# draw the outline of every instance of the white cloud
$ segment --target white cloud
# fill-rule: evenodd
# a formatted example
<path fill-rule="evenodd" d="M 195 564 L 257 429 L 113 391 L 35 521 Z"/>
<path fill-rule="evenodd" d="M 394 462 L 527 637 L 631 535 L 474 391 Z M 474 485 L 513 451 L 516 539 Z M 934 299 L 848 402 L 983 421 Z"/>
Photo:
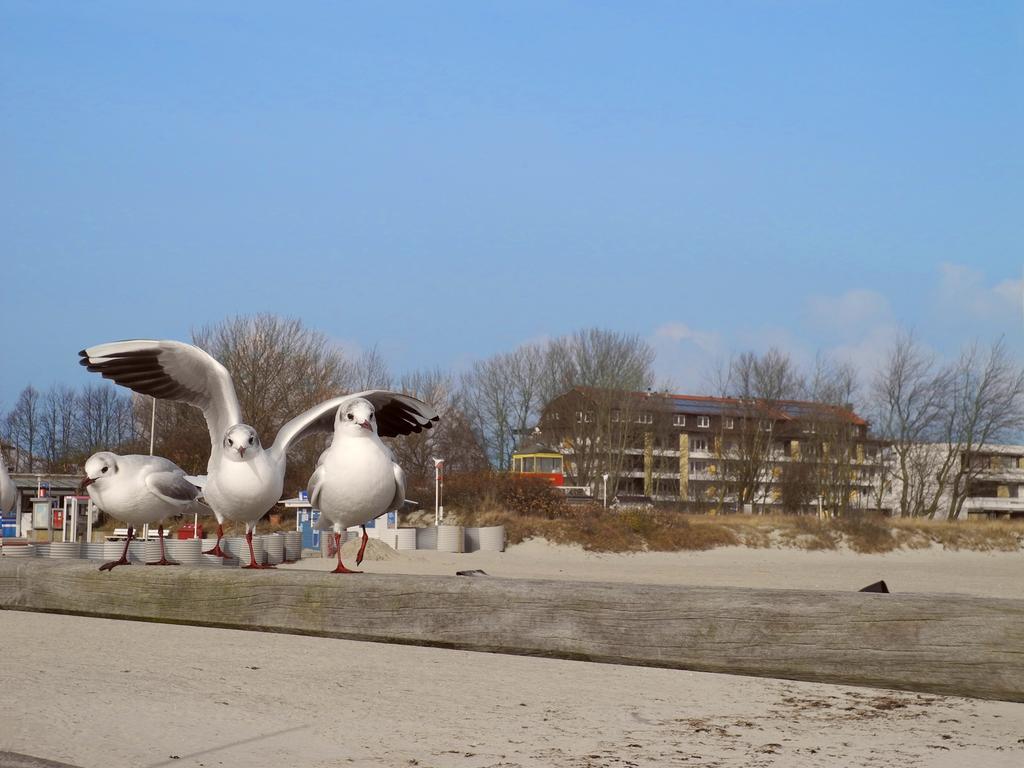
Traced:
<path fill-rule="evenodd" d="M 691 342 L 701 349 L 707 352 L 717 352 L 720 345 L 720 337 L 718 333 L 714 332 L 695 330 L 683 323 L 673 322 L 660 326 L 655 332 L 656 338 L 664 339 L 678 343 L 686 341 Z"/>
<path fill-rule="evenodd" d="M 1008 319 L 1021 316 L 1024 311 L 1024 278 L 1019 279 L 1007 278 L 994 285 L 989 285 L 983 272 L 964 265 L 946 262 L 940 265 L 940 279 L 938 297 L 942 311 L 948 311 L 950 307 L 954 307 L 959 311 L 964 311 L 980 319 Z"/>
<path fill-rule="evenodd" d="M 723 347 L 719 332 L 696 330 L 683 323 L 671 322 L 657 328 L 648 340 L 656 353 L 655 371 L 659 388 L 663 386 L 679 393 L 697 394 L 705 391 L 705 379 Z"/>
<path fill-rule="evenodd" d="M 879 292 L 865 289 L 852 289 L 838 296 L 822 295 L 813 295 L 807 301 L 806 307 L 810 321 L 819 327 L 834 331 L 846 336 L 858 336 L 877 324 L 890 322 L 892 312 L 888 299 Z"/>

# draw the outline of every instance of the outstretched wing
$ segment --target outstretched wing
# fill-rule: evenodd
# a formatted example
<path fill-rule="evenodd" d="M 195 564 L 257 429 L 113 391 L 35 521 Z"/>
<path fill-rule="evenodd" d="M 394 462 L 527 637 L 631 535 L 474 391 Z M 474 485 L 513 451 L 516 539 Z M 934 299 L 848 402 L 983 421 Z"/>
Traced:
<path fill-rule="evenodd" d="M 278 432 L 270 449 L 280 456 L 284 456 L 292 445 L 315 433 L 332 433 L 334 429 L 334 421 L 337 408 L 350 396 L 340 396 L 323 402 L 285 423 Z"/>
<path fill-rule="evenodd" d="M 424 429 L 429 429 L 439 420 L 439 416 L 434 408 L 425 402 L 412 396 L 386 390 L 372 390 L 354 394 L 349 397 L 361 397 L 368 400 L 374 406 L 379 436 L 384 437 L 402 436 L 420 432 Z"/>
<path fill-rule="evenodd" d="M 181 342 L 166 340 L 129 340 L 98 345 L 79 352 L 80 365 L 134 391 L 158 398 L 184 402 L 201 409 L 207 422 L 213 447 L 218 447 L 227 428 L 242 422 L 240 407 L 230 375 L 224 366 L 200 348 Z"/>
<path fill-rule="evenodd" d="M 190 507 L 196 500 L 198 493 L 197 489 L 179 472 L 158 471 L 149 473 L 145 478 L 146 487 L 155 495 L 167 502 L 183 508 Z"/>
<path fill-rule="evenodd" d="M 370 390 L 330 399 L 308 410 L 284 424 L 277 434 L 272 449 L 279 455 L 285 454 L 291 445 L 316 432 L 333 432 L 336 410 L 347 401 L 354 398 L 365 398 L 374 406 L 379 437 L 391 437 L 408 434 L 432 427 L 440 418 L 435 410 L 426 403 L 414 397 L 384 390 Z"/>

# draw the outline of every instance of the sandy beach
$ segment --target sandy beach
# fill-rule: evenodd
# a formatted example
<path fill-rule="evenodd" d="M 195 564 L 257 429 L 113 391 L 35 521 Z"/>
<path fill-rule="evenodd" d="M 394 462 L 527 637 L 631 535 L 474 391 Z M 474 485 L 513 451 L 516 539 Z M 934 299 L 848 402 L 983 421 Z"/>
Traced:
<path fill-rule="evenodd" d="M 0 673 L 0 751 L 20 752 L 82 766 L 455 766 L 462 768 L 576 766 L 1016 766 L 1024 763 L 1024 704 L 660 669 L 639 668 L 249 632 L 0 611 L 6 661 Z M 696 553 L 600 555 L 532 540 L 501 554 L 396 553 L 393 559 L 364 561 L 366 572 L 448 574 L 476 567 L 495 577 L 542 578 L 851 590 L 884 578 L 893 591 L 948 592 L 1015 598 L 1024 580 L 1024 554 L 928 551 L 874 555 L 733 548 Z M 313 557 L 294 567 L 329 568 L 333 563 Z"/>
<path fill-rule="evenodd" d="M 554 545 L 536 538 L 511 547 L 505 553 L 481 552 L 454 554 L 429 551 L 390 552 L 390 559 L 365 561 L 362 567 L 366 572 L 435 575 L 454 575 L 458 570 L 479 569 L 494 577 L 556 579 L 656 584 L 854 591 L 879 580 L 885 580 L 892 592 L 931 592 L 1014 598 L 1024 597 L 1024 552 L 949 551 L 936 546 L 929 549 L 901 550 L 884 554 L 858 554 L 848 550 L 808 551 L 799 549 L 726 547 L 704 551 L 598 554 L 584 551 L 581 547 Z M 314 557 L 286 567 L 332 570 L 336 561 Z M 343 548 L 343 555 L 356 549 L 353 541 Z M 345 558 L 346 565 L 354 568 L 354 558 Z"/>

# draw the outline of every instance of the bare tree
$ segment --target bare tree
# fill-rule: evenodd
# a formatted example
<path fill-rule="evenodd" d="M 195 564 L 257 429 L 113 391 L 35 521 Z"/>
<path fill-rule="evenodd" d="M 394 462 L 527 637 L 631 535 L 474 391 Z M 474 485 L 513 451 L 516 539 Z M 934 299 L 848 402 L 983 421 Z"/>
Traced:
<path fill-rule="evenodd" d="M 433 485 L 435 458 L 444 458 L 447 473 L 482 470 L 488 467 L 487 458 L 463 412 L 462 396 L 451 374 L 435 369 L 414 372 L 404 375 L 399 382 L 403 392 L 417 397 L 432 405 L 438 413 L 441 420 L 431 429 L 389 441 L 396 459 L 407 475 L 409 488 L 422 488 Z"/>
<path fill-rule="evenodd" d="M 525 345 L 510 353 L 499 354 L 483 361 L 476 362 L 462 378 L 462 391 L 472 423 L 494 466 L 500 470 L 508 469 L 518 440 L 539 417 L 540 410 L 543 405 L 542 392 L 544 384 L 546 357 L 544 350 L 536 345 Z"/>
<path fill-rule="evenodd" d="M 911 517 L 933 515 L 942 492 L 943 481 L 951 466 L 951 454 L 928 444 L 942 439 L 944 431 L 949 433 L 952 427 L 950 401 L 952 378 L 951 371 L 939 363 L 935 355 L 924 350 L 911 333 L 903 332 L 893 342 L 880 369 L 872 380 L 870 400 L 877 433 L 889 443 L 892 462 L 893 485 L 899 488 L 898 504 L 900 515 Z M 887 478 L 881 478 L 880 487 L 884 490 Z"/>
<path fill-rule="evenodd" d="M 1010 360 L 1003 339 L 998 339 L 984 352 L 974 343 L 963 351 L 951 370 L 952 416 L 946 420 L 949 430 L 946 436 L 949 449 L 949 490 L 946 516 L 953 521 L 959 517 L 974 481 L 988 468 L 983 462 L 975 460 L 978 452 L 985 446 L 1004 441 L 1024 428 L 1024 369 Z"/>
<path fill-rule="evenodd" d="M 107 383 L 87 384 L 77 397 L 77 416 L 74 429 L 76 446 L 84 456 L 102 450 L 120 451 L 132 444 L 137 438 L 131 395 Z"/>
<path fill-rule="evenodd" d="M 652 409 L 660 407 L 659 398 L 648 394 L 654 380 L 653 368 L 654 350 L 638 336 L 598 329 L 586 329 L 556 340 L 547 348 L 541 389 L 542 401 L 549 403 L 541 424 L 543 431 L 556 437 L 569 453 L 565 468 L 572 485 L 595 486 L 602 474 L 609 474 L 609 494 L 617 494 L 624 475 L 644 466 L 643 455 L 628 452 L 638 433 L 652 433 L 645 441 L 653 441 L 653 433 L 648 427 L 654 422 Z"/>
<path fill-rule="evenodd" d="M 40 458 L 35 454 L 43 448 L 41 440 L 42 433 L 40 393 L 31 385 L 27 385 L 21 392 L 15 404 L 6 417 L 7 435 L 16 449 L 15 471 L 31 472 L 36 470 L 36 465 Z"/>
<path fill-rule="evenodd" d="M 773 457 L 780 401 L 797 397 L 806 388 L 796 365 L 786 353 L 773 348 L 761 355 L 748 351 L 731 360 L 712 374 L 718 395 L 735 399 L 732 419 L 734 426 L 727 435 L 723 432 L 718 437 L 723 482 L 717 487 L 721 504 L 728 498 L 734 498 L 739 509 L 767 502 L 772 479 Z"/>
<path fill-rule="evenodd" d="M 362 351 L 355 361 L 344 366 L 342 375 L 338 379 L 343 381 L 348 378 L 345 382 L 345 388 L 353 392 L 375 389 L 391 389 L 393 384 L 392 377 L 387 364 L 377 347 L 377 345 Z"/>
<path fill-rule="evenodd" d="M 73 388 L 66 386 L 54 386 L 49 389 L 43 398 L 41 419 L 42 439 L 48 472 L 71 472 L 76 463 L 74 454 L 74 432 L 77 413 L 77 394 Z"/>

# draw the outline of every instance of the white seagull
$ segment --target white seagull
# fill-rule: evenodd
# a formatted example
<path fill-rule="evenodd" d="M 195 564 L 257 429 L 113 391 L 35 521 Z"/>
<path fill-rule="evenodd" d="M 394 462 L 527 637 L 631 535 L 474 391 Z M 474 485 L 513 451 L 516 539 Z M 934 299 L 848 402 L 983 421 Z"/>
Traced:
<path fill-rule="evenodd" d="M 97 345 L 79 352 L 81 365 L 137 392 L 190 404 L 203 410 L 212 444 L 203 496 L 218 518 L 218 540 L 212 554 L 223 554 L 220 548 L 224 519 L 245 522 L 251 558 L 249 568 L 258 568 L 251 543 L 255 523 L 281 499 L 288 447 L 314 432 L 331 432 L 337 406 L 354 395 L 341 396 L 321 403 L 282 425 L 273 444 L 264 450 L 254 428 L 243 423 L 240 407 L 229 372 L 208 353 L 192 345 L 176 341 L 132 340 Z M 433 408 L 418 399 L 398 393 L 376 390 L 357 394 L 374 404 L 383 436 L 404 435 L 431 427 L 439 418 Z"/>
<path fill-rule="evenodd" d="M 159 524 L 161 559 L 146 565 L 175 565 L 179 563 L 167 560 L 164 548 L 163 522 L 168 516 L 188 512 L 197 504 L 198 489 L 186 479 L 184 471 L 172 462 L 162 457 L 135 455 L 120 456 L 104 450 L 93 455 L 85 463 L 86 476 L 80 486 L 103 512 L 128 524 L 128 533 L 121 559 L 102 564 L 99 570 L 110 570 L 119 565 L 128 565 L 127 552 L 136 527 L 146 524 Z"/>
<path fill-rule="evenodd" d="M 18 498 L 18 490 L 10 477 L 1 449 L 0 451 L 0 513 L 10 513 L 14 511 Z"/>
<path fill-rule="evenodd" d="M 340 532 L 353 525 L 362 525 L 362 541 L 356 560 L 357 566 L 361 563 L 368 538 L 364 523 L 387 512 L 399 509 L 405 501 L 405 474 L 379 436 L 376 410 L 371 400 L 363 395 L 354 395 L 337 408 L 332 442 L 322 454 L 309 481 L 311 506 L 322 513 L 318 527 L 322 530 L 333 529 L 338 561 L 333 573 L 360 573 L 346 568 L 341 561 Z"/>

